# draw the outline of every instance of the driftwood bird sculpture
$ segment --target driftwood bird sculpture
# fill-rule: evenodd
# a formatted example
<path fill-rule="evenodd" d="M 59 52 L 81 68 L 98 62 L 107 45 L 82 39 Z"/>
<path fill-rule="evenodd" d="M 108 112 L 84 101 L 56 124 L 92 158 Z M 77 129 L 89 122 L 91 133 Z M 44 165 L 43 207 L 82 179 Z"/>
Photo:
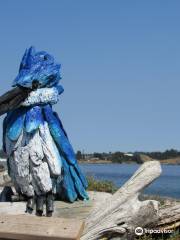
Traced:
<path fill-rule="evenodd" d="M 73 202 L 78 199 L 84 200 L 89 198 L 86 192 L 87 182 L 79 167 L 72 147 L 69 141 L 67 134 L 64 129 L 61 121 L 57 113 L 52 110 L 52 105 L 58 103 L 59 95 L 64 91 L 63 87 L 59 84 L 60 78 L 60 64 L 55 63 L 53 56 L 44 51 L 36 52 L 34 47 L 30 47 L 25 52 L 20 65 L 19 72 L 13 83 L 13 89 L 0 97 L 0 115 L 7 113 L 3 123 L 3 147 L 8 157 L 8 170 L 16 189 L 19 194 L 24 196 L 27 200 L 27 211 L 33 211 L 36 202 L 36 211 L 37 215 L 42 215 L 44 202 L 46 205 L 46 212 L 47 216 L 51 216 L 53 211 L 53 206 L 54 196 L 65 201 Z"/>

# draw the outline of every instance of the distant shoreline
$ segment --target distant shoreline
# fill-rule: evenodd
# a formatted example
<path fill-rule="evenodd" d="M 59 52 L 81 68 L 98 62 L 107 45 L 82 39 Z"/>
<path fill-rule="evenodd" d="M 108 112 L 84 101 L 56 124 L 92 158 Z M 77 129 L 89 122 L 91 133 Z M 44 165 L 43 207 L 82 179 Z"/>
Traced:
<path fill-rule="evenodd" d="M 94 163 L 97 164 L 95 163 L 102 164 L 109 164 L 114 163 L 112 161 L 102 160 L 79 160 L 77 161 L 81 164 L 82 163 L 92 164 Z"/>
<path fill-rule="evenodd" d="M 104 160 L 79 160 L 78 162 L 81 164 L 141 164 L 143 163 L 138 163 L 134 161 L 127 161 L 119 162 L 115 162 Z M 159 160 L 159 162 L 163 165 L 180 165 L 180 163 L 175 161 L 173 161 L 166 159 L 168 160 Z"/>

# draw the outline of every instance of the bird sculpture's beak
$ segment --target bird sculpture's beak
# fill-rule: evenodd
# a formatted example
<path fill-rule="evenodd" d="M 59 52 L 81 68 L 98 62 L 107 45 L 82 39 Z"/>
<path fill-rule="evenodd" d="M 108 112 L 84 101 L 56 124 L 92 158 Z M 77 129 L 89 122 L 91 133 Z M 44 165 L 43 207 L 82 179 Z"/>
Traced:
<path fill-rule="evenodd" d="M 6 113 L 19 107 L 22 102 L 27 98 L 29 93 L 31 90 L 27 88 L 20 87 L 16 87 L 1 96 L 0 97 L 0 116 Z"/>

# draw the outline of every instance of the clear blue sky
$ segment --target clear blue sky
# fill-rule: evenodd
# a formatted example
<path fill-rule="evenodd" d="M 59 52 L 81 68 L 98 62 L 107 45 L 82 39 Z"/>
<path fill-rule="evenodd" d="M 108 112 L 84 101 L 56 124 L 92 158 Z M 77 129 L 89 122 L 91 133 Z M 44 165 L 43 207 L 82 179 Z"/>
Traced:
<path fill-rule="evenodd" d="M 87 152 L 102 151 L 130 151 L 141 150 L 145 151 L 162 150 L 169 148 L 180 149 L 180 13 L 180 1 L 154 0 L 149 1 L 139 0 L 135 1 L 121 0 L 107 0 L 75 1 L 64 0 L 28 1 L 18 0 L 14 1 L 6 0 L 0 0 L 0 94 L 11 88 L 11 83 L 17 74 L 19 63 L 26 47 L 33 45 L 39 50 L 45 50 L 53 54 L 62 65 L 62 84 L 65 90 L 56 109 L 60 115 L 66 129 L 75 149 L 83 149 Z"/>

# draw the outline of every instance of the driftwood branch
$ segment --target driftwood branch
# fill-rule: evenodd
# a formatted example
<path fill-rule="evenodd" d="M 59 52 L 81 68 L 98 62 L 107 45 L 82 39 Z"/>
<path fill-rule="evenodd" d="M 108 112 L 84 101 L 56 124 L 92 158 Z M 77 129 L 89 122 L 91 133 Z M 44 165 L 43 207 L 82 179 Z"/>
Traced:
<path fill-rule="evenodd" d="M 102 200 L 101 206 L 97 206 L 86 220 L 86 224 L 84 234 L 81 239 L 84 240 L 91 240 L 100 239 L 105 236 L 119 236 L 126 237 L 134 232 L 134 229 L 139 226 L 143 227 L 150 226 L 157 224 L 159 217 L 159 202 L 153 200 L 139 201 L 139 195 L 144 189 L 146 187 L 161 174 L 161 167 L 159 161 L 150 161 L 143 164 L 135 173 L 124 186 L 123 186 L 113 195 L 103 202 Z"/>

